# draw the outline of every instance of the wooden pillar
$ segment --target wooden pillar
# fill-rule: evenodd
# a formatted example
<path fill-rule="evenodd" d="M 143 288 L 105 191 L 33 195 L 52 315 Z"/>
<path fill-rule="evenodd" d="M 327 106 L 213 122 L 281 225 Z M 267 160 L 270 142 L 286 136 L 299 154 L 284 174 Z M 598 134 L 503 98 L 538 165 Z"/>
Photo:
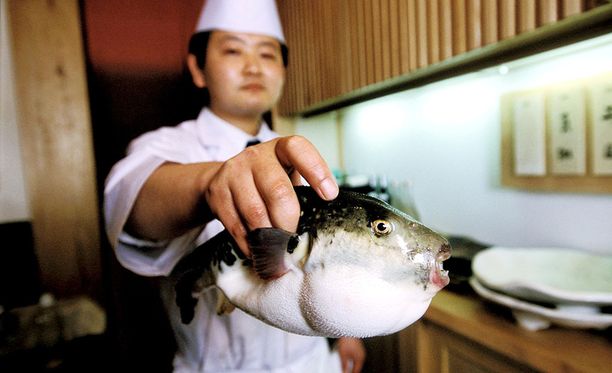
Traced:
<path fill-rule="evenodd" d="M 8 0 L 8 14 L 13 50 L 19 124 L 26 181 L 32 214 L 34 241 L 43 287 L 59 298 L 79 294 L 100 295 L 100 244 L 98 207 L 92 137 L 78 0 Z"/>

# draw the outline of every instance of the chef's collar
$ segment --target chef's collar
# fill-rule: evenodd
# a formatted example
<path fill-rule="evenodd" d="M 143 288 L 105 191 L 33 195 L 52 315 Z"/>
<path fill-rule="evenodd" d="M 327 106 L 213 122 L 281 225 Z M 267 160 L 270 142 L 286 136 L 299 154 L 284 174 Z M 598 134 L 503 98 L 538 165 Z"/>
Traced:
<path fill-rule="evenodd" d="M 223 147 L 228 146 L 232 148 L 236 148 L 237 152 L 241 151 L 249 141 L 256 139 L 262 142 L 270 140 L 276 137 L 274 133 L 263 120 L 260 125 L 259 132 L 254 136 L 244 131 L 214 114 L 211 110 L 205 107 L 200 113 L 197 119 L 197 124 L 200 140 L 203 145 L 209 147 Z"/>

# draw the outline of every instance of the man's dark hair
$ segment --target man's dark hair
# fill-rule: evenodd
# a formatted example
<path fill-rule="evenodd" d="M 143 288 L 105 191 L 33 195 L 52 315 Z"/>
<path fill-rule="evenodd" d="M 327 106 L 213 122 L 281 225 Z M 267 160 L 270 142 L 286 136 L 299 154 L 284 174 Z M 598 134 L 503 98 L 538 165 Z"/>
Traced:
<path fill-rule="evenodd" d="M 208 42 L 210 35 L 210 31 L 206 31 L 193 34 L 189 42 L 188 52 L 196 57 L 197 63 L 201 70 L 204 67 L 205 61 Z M 284 66 L 287 67 L 288 63 L 288 49 L 286 45 L 280 42 L 281 49 L 281 53 L 283 61 Z"/>

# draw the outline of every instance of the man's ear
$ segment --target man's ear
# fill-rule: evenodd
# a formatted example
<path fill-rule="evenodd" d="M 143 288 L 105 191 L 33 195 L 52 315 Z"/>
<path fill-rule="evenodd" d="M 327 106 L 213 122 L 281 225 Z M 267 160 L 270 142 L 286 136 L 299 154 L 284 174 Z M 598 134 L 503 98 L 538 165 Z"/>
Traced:
<path fill-rule="evenodd" d="M 196 56 L 192 54 L 188 54 L 187 59 L 187 63 L 194 85 L 199 88 L 203 88 L 206 87 L 206 83 L 204 75 L 202 69 L 198 65 Z"/>

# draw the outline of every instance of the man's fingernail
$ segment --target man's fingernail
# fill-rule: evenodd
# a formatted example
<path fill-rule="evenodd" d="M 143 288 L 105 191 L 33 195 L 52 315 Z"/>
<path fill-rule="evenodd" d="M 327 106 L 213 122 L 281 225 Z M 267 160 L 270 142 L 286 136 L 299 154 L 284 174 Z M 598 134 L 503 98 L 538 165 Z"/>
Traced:
<path fill-rule="evenodd" d="M 326 200 L 331 200 L 335 198 L 338 194 L 338 187 L 336 183 L 329 178 L 327 178 L 323 180 L 319 186 L 319 189 L 322 194 Z"/>

